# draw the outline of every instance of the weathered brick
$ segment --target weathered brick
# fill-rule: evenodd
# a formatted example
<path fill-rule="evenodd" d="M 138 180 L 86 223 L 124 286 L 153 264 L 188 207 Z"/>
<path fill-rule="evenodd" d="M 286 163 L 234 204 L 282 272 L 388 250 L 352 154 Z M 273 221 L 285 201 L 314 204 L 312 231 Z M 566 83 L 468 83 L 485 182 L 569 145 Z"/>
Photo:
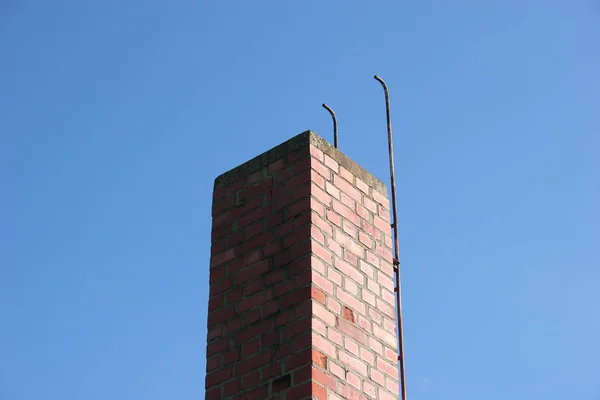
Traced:
<path fill-rule="evenodd" d="M 368 341 L 368 337 L 367 337 L 366 333 L 350 322 L 338 317 L 336 320 L 336 328 L 341 332 L 349 337 L 350 337 L 362 344 L 366 345 Z"/>

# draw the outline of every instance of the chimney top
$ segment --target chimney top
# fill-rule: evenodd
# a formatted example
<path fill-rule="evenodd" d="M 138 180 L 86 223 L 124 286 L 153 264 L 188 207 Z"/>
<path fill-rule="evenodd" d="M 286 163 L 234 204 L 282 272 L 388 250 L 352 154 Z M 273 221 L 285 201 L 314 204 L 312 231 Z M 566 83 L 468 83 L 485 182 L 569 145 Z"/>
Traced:
<path fill-rule="evenodd" d="M 332 158 L 343 167 L 362 180 L 368 185 L 382 194 L 387 195 L 387 185 L 384 183 L 348 157 L 329 143 L 323 138 L 311 130 L 307 130 L 271 149 L 236 167 L 222 174 L 215 179 L 214 189 L 230 184 L 240 178 L 244 177 L 265 167 L 269 164 L 302 147 L 310 143 L 324 153 Z"/>

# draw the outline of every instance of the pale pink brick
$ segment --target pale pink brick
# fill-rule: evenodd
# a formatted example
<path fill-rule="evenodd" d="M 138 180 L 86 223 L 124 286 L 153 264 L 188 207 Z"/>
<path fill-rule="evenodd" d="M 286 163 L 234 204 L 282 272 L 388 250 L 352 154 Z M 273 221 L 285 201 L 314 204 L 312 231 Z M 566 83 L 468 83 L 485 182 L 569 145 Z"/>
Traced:
<path fill-rule="evenodd" d="M 377 394 L 377 390 L 376 387 L 367 381 L 364 381 L 363 384 L 363 392 L 368 396 L 371 398 L 376 398 Z"/>
<path fill-rule="evenodd" d="M 342 228 L 344 232 L 350 236 L 355 240 L 358 239 L 358 227 L 353 224 L 345 220 L 344 220 L 342 224 Z"/>
<path fill-rule="evenodd" d="M 360 258 L 362 258 L 365 250 L 363 246 L 355 241 L 341 230 L 337 229 L 334 232 L 334 238 L 342 247 L 344 249 L 351 252 Z"/>
<path fill-rule="evenodd" d="M 384 355 L 386 359 L 394 364 L 397 364 L 398 360 L 398 354 L 393 350 L 388 347 L 385 347 L 384 351 Z"/>
<path fill-rule="evenodd" d="M 316 158 L 319 162 L 323 162 L 324 155 L 322 151 L 313 145 L 311 145 L 309 150 L 311 155 L 312 156 Z"/>
<path fill-rule="evenodd" d="M 328 267 L 327 270 L 327 275 L 328 279 L 340 287 L 342 286 L 342 275 L 334 270 L 332 267 Z"/>
<path fill-rule="evenodd" d="M 389 346 L 393 347 L 397 346 L 397 340 L 396 335 L 376 325 L 373 325 L 373 333 L 376 338 L 380 339 Z"/>
<path fill-rule="evenodd" d="M 363 289 L 361 293 L 362 293 L 362 300 L 366 302 L 368 304 L 374 307 L 376 306 L 376 299 L 374 295 L 369 291 L 367 289 Z"/>
<path fill-rule="evenodd" d="M 350 208 L 345 205 L 339 201 L 332 199 L 332 206 L 333 210 L 337 212 L 341 217 L 351 222 L 357 226 L 360 226 L 361 222 L 361 218 Z"/>
<path fill-rule="evenodd" d="M 384 243 L 388 248 L 392 249 L 393 244 L 392 237 L 390 235 L 386 234 L 384 234 Z"/>
<path fill-rule="evenodd" d="M 343 346 L 343 338 L 342 334 L 335 329 L 330 327 L 328 329 L 328 334 L 327 336 L 330 341 L 340 346 Z"/>
<path fill-rule="evenodd" d="M 360 327 L 365 331 L 368 333 L 371 333 L 372 331 L 372 324 L 369 320 L 364 317 L 360 315 L 358 315 L 358 320 L 357 322 Z"/>
<path fill-rule="evenodd" d="M 340 195 L 340 199 L 342 203 L 343 204 L 352 210 L 355 210 L 356 205 L 357 205 L 355 201 L 349 196 L 343 192 L 341 192 Z"/>
<path fill-rule="evenodd" d="M 397 380 L 393 379 L 390 379 L 389 377 L 387 378 L 386 379 L 386 389 L 393 393 L 399 393 L 399 383 Z"/>
<path fill-rule="evenodd" d="M 358 285 L 363 285 L 365 280 L 364 276 L 360 270 L 352 266 L 347 262 L 336 257 L 335 260 L 335 267 L 345 276 L 355 281 Z"/>
<path fill-rule="evenodd" d="M 389 392 L 382 388 L 379 388 L 379 400 L 398 400 L 398 394 L 393 394 Z"/>
<path fill-rule="evenodd" d="M 333 312 L 337 315 L 341 315 L 342 311 L 341 310 L 341 306 L 339 302 L 330 297 L 328 297 L 327 300 L 327 307 Z"/>
<path fill-rule="evenodd" d="M 392 291 L 394 287 L 394 283 L 393 278 L 379 271 L 377 274 L 377 281 L 382 287 L 387 289 Z"/>
<path fill-rule="evenodd" d="M 367 365 L 362 361 L 344 351 L 340 350 L 338 353 L 338 360 L 343 364 L 349 369 L 354 371 L 364 376 L 367 376 Z"/>
<path fill-rule="evenodd" d="M 359 242 L 366 246 L 367 248 L 371 249 L 373 244 L 371 237 L 362 231 L 360 231 L 359 233 L 358 231 L 358 236 Z"/>
<path fill-rule="evenodd" d="M 358 269 L 358 264 L 359 258 L 355 255 L 349 252 L 345 252 L 344 255 L 343 259 L 347 262 L 353 267 Z"/>
<path fill-rule="evenodd" d="M 370 222 L 370 214 L 368 210 L 366 208 L 359 204 L 356 204 L 356 211 L 359 216 L 365 220 L 365 221 Z M 344 202 L 343 203 L 346 205 Z"/>
<path fill-rule="evenodd" d="M 312 211 L 322 218 L 325 218 L 325 208 L 323 204 L 314 197 L 310 197 L 310 207 Z"/>
<path fill-rule="evenodd" d="M 333 260 L 332 255 L 329 251 L 317 243 L 313 243 L 312 249 L 314 254 L 320 258 L 326 263 L 331 264 L 332 260 Z"/>
<path fill-rule="evenodd" d="M 325 246 L 325 237 L 321 230 L 316 226 L 315 225 L 311 225 L 311 237 L 321 244 L 323 246 Z"/>
<path fill-rule="evenodd" d="M 347 292 L 340 288 L 337 288 L 337 296 L 341 303 L 346 305 L 358 312 L 364 315 L 366 312 L 366 308 L 364 303 L 358 300 L 353 296 Z"/>
<path fill-rule="evenodd" d="M 347 291 L 358 298 L 359 289 L 357 285 L 351 280 L 346 278 L 345 280 L 344 278 L 344 287 L 346 291 Z"/>
<path fill-rule="evenodd" d="M 384 232 L 387 232 L 390 228 L 390 222 L 381 218 L 378 216 L 374 216 L 373 222 L 374 220 L 374 226 Z"/>
<path fill-rule="evenodd" d="M 313 256 L 312 258 L 311 256 L 311 265 L 313 270 L 319 272 L 323 277 L 326 273 L 326 267 L 324 263 L 318 258 Z"/>
<path fill-rule="evenodd" d="M 396 320 L 388 317 L 384 317 L 382 327 L 387 330 L 391 332 L 393 331 L 395 334 L 396 330 Z"/>
<path fill-rule="evenodd" d="M 373 368 L 371 368 L 371 371 L 370 376 L 371 380 L 379 384 L 379 385 L 384 386 L 385 384 L 385 377 L 382 373 L 377 370 Z"/>
<path fill-rule="evenodd" d="M 325 189 L 325 185 L 326 179 L 321 175 L 317 173 L 314 173 L 312 177 L 312 180 L 319 188 L 324 189 Z"/>
<path fill-rule="evenodd" d="M 390 213 L 388 209 L 380 206 L 379 208 L 378 206 L 378 213 L 379 217 L 387 221 L 390 221 Z"/>
<path fill-rule="evenodd" d="M 344 347 L 349 353 L 354 355 L 355 356 L 359 357 L 359 347 L 357 343 L 350 339 L 346 338 L 344 340 Z"/>
<path fill-rule="evenodd" d="M 362 195 L 360 191 L 355 187 L 337 175 L 334 175 L 333 180 L 334 184 L 342 191 L 347 194 L 357 202 L 361 203 L 362 199 Z"/>
<path fill-rule="evenodd" d="M 360 358 L 368 364 L 372 366 L 373 364 L 374 366 L 375 358 L 375 357 L 372 352 L 364 348 L 361 348 L 360 351 Z"/>
<path fill-rule="evenodd" d="M 318 302 L 313 301 L 312 304 L 313 309 L 312 311 L 314 316 L 322 320 L 326 325 L 333 326 L 335 325 L 336 318 L 334 314 L 329 311 Z"/>
<path fill-rule="evenodd" d="M 311 194 L 320 202 L 326 206 L 331 207 L 332 201 L 332 199 L 330 195 L 326 193 L 326 192 L 313 182 L 311 186 Z"/>
<path fill-rule="evenodd" d="M 389 317 L 395 317 L 395 308 L 383 301 L 379 298 L 376 299 L 377 305 L 377 309 L 379 310 L 385 315 Z"/>
<path fill-rule="evenodd" d="M 329 240 L 328 241 L 327 246 L 332 252 L 334 254 L 339 258 L 340 257 L 342 257 L 343 251 L 342 253 L 342 248 L 335 240 L 331 239 Z"/>
<path fill-rule="evenodd" d="M 342 221 L 342 219 L 339 214 L 337 214 L 334 210 L 328 209 L 327 208 L 326 214 L 326 218 L 337 227 L 341 227 Z"/>
<path fill-rule="evenodd" d="M 338 382 L 336 390 L 344 399 L 351 400 L 369 400 L 357 390 L 349 385 L 345 382 Z"/>
<path fill-rule="evenodd" d="M 369 222 L 368 223 L 365 219 L 361 220 L 361 226 L 364 231 L 373 238 L 373 240 L 377 241 L 381 240 L 381 236 L 382 232 Z"/>
<path fill-rule="evenodd" d="M 374 269 L 373 267 L 364 261 L 363 260 L 359 260 L 359 269 L 365 274 L 372 279 L 374 279 L 375 278 Z"/>
<path fill-rule="evenodd" d="M 344 167 L 340 167 L 340 176 L 346 180 L 351 184 L 355 183 L 354 182 L 354 175 Z"/>
<path fill-rule="evenodd" d="M 379 355 L 383 355 L 384 348 L 382 343 L 376 338 L 376 337 L 372 336 L 369 339 L 369 348 Z"/>
<path fill-rule="evenodd" d="M 374 323 L 379 325 L 383 327 L 383 316 L 376 308 L 370 307 L 369 307 L 368 311 L 368 315 L 369 317 L 373 322 Z"/>
<path fill-rule="evenodd" d="M 391 377 L 397 376 L 397 373 L 396 366 L 390 362 L 385 359 L 380 357 L 376 357 L 376 366 L 379 371 L 383 372 L 383 374 L 388 376 Z"/>
<path fill-rule="evenodd" d="M 312 326 L 315 332 L 316 332 L 325 337 L 327 336 L 327 328 L 324 322 L 321 321 L 317 319 L 313 319 L 312 322 Z"/>
<path fill-rule="evenodd" d="M 381 291 L 381 287 L 380 286 L 375 280 L 371 279 L 367 279 L 367 288 L 377 296 L 380 296 Z"/>
<path fill-rule="evenodd" d="M 315 213 L 311 213 L 311 222 L 321 230 L 326 236 L 331 237 L 333 236 L 333 230 L 330 224 Z"/>
<path fill-rule="evenodd" d="M 311 275 L 311 278 L 314 285 L 319 288 L 325 293 L 330 296 L 334 296 L 334 284 L 328 279 L 324 277 L 320 274 L 314 271 L 313 271 Z"/>
<path fill-rule="evenodd" d="M 391 262 L 392 260 L 392 254 L 391 249 L 385 246 L 379 245 L 381 244 L 376 244 L 375 252 L 381 259 L 386 260 Z"/>
<path fill-rule="evenodd" d="M 326 192 L 334 198 L 338 200 L 340 200 L 340 190 L 331 183 L 330 182 L 326 182 L 325 185 Z"/>
<path fill-rule="evenodd" d="M 336 376 L 341 379 L 345 379 L 345 369 L 334 361 L 330 361 L 329 366 L 330 371 Z"/>
<path fill-rule="evenodd" d="M 326 153 L 324 156 L 324 162 L 326 166 L 332 170 L 333 170 L 334 174 L 337 174 L 339 169 L 339 164 L 329 156 Z"/>
<path fill-rule="evenodd" d="M 372 197 L 375 202 L 376 202 L 380 205 L 388 209 L 389 209 L 389 202 L 388 197 L 382 194 L 375 190 L 373 190 L 372 193 Z"/>
<path fill-rule="evenodd" d="M 363 196 L 363 201 L 362 203 L 366 209 L 370 211 L 373 214 L 378 214 L 378 211 L 377 204 L 373 201 L 365 196 Z"/>
<path fill-rule="evenodd" d="M 367 195 L 371 194 L 370 193 L 369 187 L 365 182 L 358 178 L 356 178 L 356 182 L 355 183 L 359 190 L 360 190 Z"/>
<path fill-rule="evenodd" d="M 379 266 L 379 270 L 387 276 L 393 276 L 394 272 L 393 265 L 391 261 L 381 261 Z"/>
<path fill-rule="evenodd" d="M 311 338 L 313 347 L 314 347 L 322 352 L 326 355 L 330 357 L 335 359 L 337 356 L 337 351 L 335 346 L 329 340 L 314 332 L 313 331 Z"/>
<path fill-rule="evenodd" d="M 372 265 L 379 268 L 381 263 L 379 257 L 375 254 L 368 250 L 366 252 L 366 261 Z"/>
<path fill-rule="evenodd" d="M 357 389 L 361 390 L 361 379 L 355 374 L 351 372 L 348 372 L 347 377 L 347 382 L 351 385 Z"/>
<path fill-rule="evenodd" d="M 393 306 L 395 306 L 396 298 L 396 297 L 390 290 L 386 289 L 382 289 L 382 297 L 384 301 Z"/>
<path fill-rule="evenodd" d="M 311 160 L 311 168 L 319 174 L 325 179 L 327 180 L 331 180 L 331 176 L 332 172 L 327 166 L 320 162 L 316 160 Z"/>

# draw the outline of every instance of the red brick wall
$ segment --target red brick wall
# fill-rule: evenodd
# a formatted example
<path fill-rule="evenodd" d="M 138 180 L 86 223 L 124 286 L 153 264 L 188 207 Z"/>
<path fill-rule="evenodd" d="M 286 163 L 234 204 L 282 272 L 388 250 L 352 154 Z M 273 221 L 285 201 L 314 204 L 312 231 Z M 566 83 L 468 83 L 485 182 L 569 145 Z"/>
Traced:
<path fill-rule="evenodd" d="M 398 385 L 391 243 L 387 191 L 384 185 L 312 132 L 306 132 L 216 179 L 214 191 L 207 357 L 206 399 L 286 399 L 290 400 L 313 399 L 398 399 Z"/>

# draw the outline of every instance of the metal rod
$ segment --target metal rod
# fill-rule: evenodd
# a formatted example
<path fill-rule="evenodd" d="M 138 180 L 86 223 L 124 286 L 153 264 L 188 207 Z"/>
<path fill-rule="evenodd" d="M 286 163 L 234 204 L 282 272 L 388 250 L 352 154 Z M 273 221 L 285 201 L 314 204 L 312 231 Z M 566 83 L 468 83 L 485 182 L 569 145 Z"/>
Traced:
<path fill-rule="evenodd" d="M 373 77 L 382 85 L 385 94 L 388 142 L 389 159 L 391 183 L 392 205 L 392 221 L 391 225 L 394 237 L 394 268 L 396 275 L 396 280 L 397 312 L 398 327 L 399 353 L 398 359 L 400 367 L 400 377 L 401 399 L 406 400 L 405 364 L 404 359 L 403 331 L 402 318 L 401 288 L 400 275 L 400 258 L 397 217 L 396 196 L 395 176 L 391 120 L 390 109 L 390 103 L 387 85 L 381 78 L 376 75 Z"/>
<path fill-rule="evenodd" d="M 333 120 L 334 136 L 334 147 L 338 149 L 338 135 L 337 120 L 336 116 L 334 112 L 329 106 L 324 103 L 322 105 L 331 115 Z"/>

